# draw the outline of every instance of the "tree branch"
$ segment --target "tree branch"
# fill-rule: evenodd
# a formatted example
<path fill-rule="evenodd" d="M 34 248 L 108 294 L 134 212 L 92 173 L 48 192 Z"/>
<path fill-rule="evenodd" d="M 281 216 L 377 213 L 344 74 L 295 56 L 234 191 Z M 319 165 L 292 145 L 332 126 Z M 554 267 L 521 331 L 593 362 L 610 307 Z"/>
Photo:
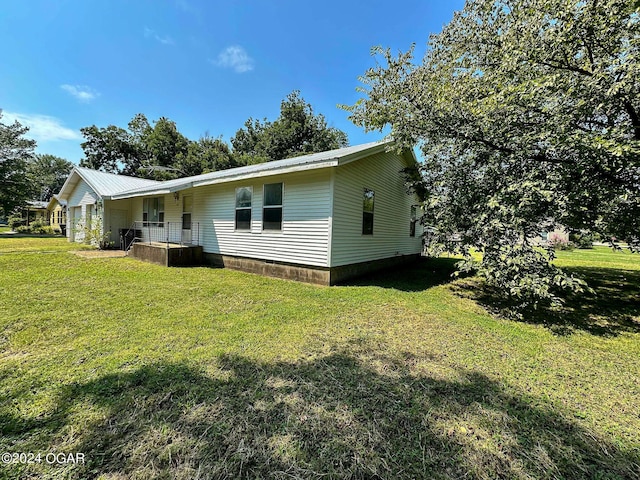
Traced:
<path fill-rule="evenodd" d="M 640 141 L 640 119 L 636 111 L 631 103 L 627 101 L 624 104 L 625 109 L 627 112 L 631 120 L 634 132 L 634 139 Z"/>

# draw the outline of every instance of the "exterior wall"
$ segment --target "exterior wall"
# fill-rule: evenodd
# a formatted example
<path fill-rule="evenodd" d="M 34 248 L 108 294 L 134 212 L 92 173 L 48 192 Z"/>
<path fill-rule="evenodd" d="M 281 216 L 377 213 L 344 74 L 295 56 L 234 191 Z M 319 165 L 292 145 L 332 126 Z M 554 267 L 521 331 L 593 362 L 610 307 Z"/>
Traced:
<path fill-rule="evenodd" d="M 418 203 L 417 199 L 406 192 L 402 170 L 407 167 L 405 160 L 396 154 L 384 152 L 337 167 L 334 180 L 333 217 L 330 266 L 334 267 L 399 256 L 419 254 L 422 248 L 421 227 L 417 222 L 415 237 L 410 237 L 410 218 L 411 206 Z M 374 206 L 373 235 L 362 235 L 363 209 L 363 193 L 366 188 L 374 191 Z"/>
<path fill-rule="evenodd" d="M 132 203 L 132 199 L 125 199 L 121 200 L 104 200 L 104 206 L 103 219 L 104 217 L 103 228 L 104 232 L 109 234 L 109 238 L 113 243 L 116 248 L 120 248 L 120 229 L 129 229 L 133 222 L 131 213 Z"/>
<path fill-rule="evenodd" d="M 66 225 L 67 220 L 66 217 L 66 210 L 61 204 L 56 204 L 56 206 L 50 211 L 50 215 L 49 222 L 53 230 L 57 232 L 61 232 L 62 228 L 61 229 L 62 225 Z"/>
<path fill-rule="evenodd" d="M 80 180 L 70 195 L 68 201 L 69 216 L 68 214 L 67 236 L 70 241 L 80 242 L 84 241 L 84 233 L 78 230 L 78 223 L 84 224 L 87 215 L 87 211 L 89 211 L 93 220 L 99 219 L 99 213 L 95 211 L 95 205 L 99 197 L 83 180 Z M 71 212 L 75 212 L 79 213 L 79 218 L 75 218 Z"/>
<path fill-rule="evenodd" d="M 331 173 L 328 168 L 319 170 L 272 176 L 217 185 L 198 187 L 191 190 L 193 197 L 193 221 L 200 224 L 201 238 L 205 253 L 260 259 L 270 261 L 326 267 L 328 264 L 330 212 L 330 185 Z M 262 231 L 263 184 L 283 182 L 283 220 L 281 232 Z M 235 231 L 235 188 L 247 186 L 253 187 L 251 222 L 251 231 Z"/>

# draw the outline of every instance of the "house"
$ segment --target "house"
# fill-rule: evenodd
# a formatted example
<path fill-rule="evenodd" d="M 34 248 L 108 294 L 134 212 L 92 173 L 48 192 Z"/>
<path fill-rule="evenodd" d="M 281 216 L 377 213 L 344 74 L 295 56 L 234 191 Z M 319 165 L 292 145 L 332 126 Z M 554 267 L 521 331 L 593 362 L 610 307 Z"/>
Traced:
<path fill-rule="evenodd" d="M 101 235 L 106 235 L 118 248 L 120 239 L 118 233 L 120 229 L 128 228 L 132 223 L 131 202 L 127 200 L 116 202 L 111 202 L 111 197 L 116 193 L 138 187 L 158 184 L 159 182 L 97 171 L 81 167 L 75 167 L 56 196 L 58 202 L 67 202 L 66 236 L 71 242 L 83 242 L 89 229 L 97 228 Z"/>
<path fill-rule="evenodd" d="M 32 201 L 27 201 L 23 209 L 23 217 L 26 221 L 26 225 L 28 225 L 32 222 L 36 221 L 40 221 L 45 224 L 48 224 L 47 202 L 36 200 Z"/>
<path fill-rule="evenodd" d="M 66 221 L 67 214 L 66 205 L 67 205 L 66 201 L 58 199 L 58 198 L 55 194 L 48 203 L 46 208 L 49 216 L 49 224 L 52 228 L 54 232 L 66 234 Z"/>
<path fill-rule="evenodd" d="M 421 227 L 416 222 L 418 199 L 408 192 L 402 170 L 417 163 L 413 152 L 408 150 L 399 155 L 389 150 L 389 143 L 374 142 L 330 151 L 162 182 L 149 181 L 77 168 L 70 175 L 57 197 L 68 202 L 69 241 L 83 241 L 83 234 L 76 224 L 102 221 L 102 232 L 117 244 L 126 238 L 123 232 L 133 232 L 140 242 L 134 243 L 131 254 L 135 257 L 159 258 L 147 251 L 152 248 L 164 248 L 170 256 L 172 246 L 190 246 L 200 248 L 204 263 L 322 284 L 334 284 L 345 279 L 416 258 L 421 252 Z M 158 263 L 172 264 L 169 259 Z"/>

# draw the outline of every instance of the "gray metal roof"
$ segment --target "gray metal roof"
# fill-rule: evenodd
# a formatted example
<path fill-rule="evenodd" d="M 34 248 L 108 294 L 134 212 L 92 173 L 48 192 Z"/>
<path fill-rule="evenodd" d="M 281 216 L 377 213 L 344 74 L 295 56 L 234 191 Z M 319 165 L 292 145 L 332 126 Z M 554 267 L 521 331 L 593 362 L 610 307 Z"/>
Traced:
<path fill-rule="evenodd" d="M 389 146 L 391 142 L 373 142 L 370 143 L 317 153 L 275 161 L 217 171 L 196 176 L 188 177 L 141 186 L 133 187 L 129 190 L 117 192 L 111 196 L 115 199 L 154 194 L 170 193 L 192 187 L 244 179 L 311 169 L 335 166 L 355 160 L 365 156 L 384 151 Z"/>
<path fill-rule="evenodd" d="M 155 186 L 161 182 L 122 175 L 108 173 L 94 170 L 82 167 L 74 167 L 77 172 L 92 188 L 98 194 L 103 197 L 109 197 L 117 193 L 131 189 L 151 186 Z"/>
<path fill-rule="evenodd" d="M 26 204 L 30 207 L 38 209 L 46 209 L 48 203 L 44 201 L 40 201 L 36 200 L 34 201 L 27 201 Z"/>
<path fill-rule="evenodd" d="M 82 167 L 75 167 L 65 182 L 57 196 L 58 202 L 66 201 L 73 190 L 82 178 L 101 198 L 111 198 L 114 194 L 131 189 L 149 186 L 154 186 L 160 183 L 156 181 L 102 172 Z"/>

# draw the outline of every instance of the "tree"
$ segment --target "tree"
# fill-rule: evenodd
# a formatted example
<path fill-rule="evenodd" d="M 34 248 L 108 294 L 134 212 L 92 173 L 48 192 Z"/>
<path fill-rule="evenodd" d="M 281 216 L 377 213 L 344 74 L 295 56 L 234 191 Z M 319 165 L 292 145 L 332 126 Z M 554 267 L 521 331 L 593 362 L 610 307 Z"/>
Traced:
<path fill-rule="evenodd" d="M 182 177 L 176 168 L 176 164 L 179 158 L 183 158 L 187 153 L 188 146 L 190 141 L 179 132 L 175 123 L 165 117 L 162 117 L 155 122 L 153 128 L 149 129 L 143 139 L 143 143 L 140 148 L 144 151 L 143 157 L 147 157 L 147 163 L 142 165 L 138 172 L 147 172 L 143 176 L 159 180 Z"/>
<path fill-rule="evenodd" d="M 81 144 L 85 154 L 85 158 L 81 160 L 80 165 L 91 169 L 100 170 L 110 173 L 121 173 L 123 166 L 132 164 L 136 162 L 139 152 L 132 140 L 131 134 L 122 128 L 112 125 L 102 128 L 92 125 L 93 126 L 81 128 L 80 130 L 86 141 Z"/>
<path fill-rule="evenodd" d="M 354 122 L 370 130 L 391 126 L 391 135 L 400 147 L 420 144 L 425 160 L 413 186 L 425 193 L 426 223 L 435 227 L 434 242 L 446 250 L 464 253 L 463 270 L 475 269 L 491 285 L 522 305 L 537 304 L 540 300 L 558 302 L 560 290 L 581 291 L 584 283 L 552 266 L 553 251 L 536 249 L 531 240 L 537 233 L 561 224 L 573 231 L 587 229 L 609 238 L 628 239 L 633 250 L 638 248 L 640 226 L 640 19 L 626 0 L 470 0 L 441 33 L 430 37 L 428 50 L 421 64 L 414 64 L 412 50 L 395 56 L 388 50 L 374 49 L 386 62 L 362 76 L 366 97 L 348 109 Z M 484 254 L 480 262 L 473 261 L 472 248 Z"/>
<path fill-rule="evenodd" d="M 18 206 L 29 200 L 34 192 L 33 187 L 28 176 L 28 162 L 32 155 L 37 142 L 23 137 L 29 129 L 16 121 L 11 125 L 6 125 L 0 122 L 0 214 L 4 216 L 8 215 Z M 2 118 L 2 113 L 0 109 L 0 121 Z"/>
<path fill-rule="evenodd" d="M 48 154 L 36 155 L 28 162 L 28 176 L 35 191 L 34 197 L 42 201 L 49 201 L 53 195 L 59 192 L 67 178 L 73 167 L 72 163 L 62 158 Z"/>
<path fill-rule="evenodd" d="M 276 160 L 339 148 L 349 145 L 346 133 L 333 127 L 328 127 L 323 114 L 314 114 L 312 106 L 301 97 L 299 91 L 294 91 L 283 100 L 281 104 L 280 116 L 274 122 L 254 120 L 252 117 L 245 122 L 244 128 L 239 129 L 231 140 L 234 153 L 238 158 L 239 163 L 259 163 L 265 161 Z"/>
<path fill-rule="evenodd" d="M 192 176 L 210 172 L 232 168 L 238 166 L 227 143 L 219 138 L 212 138 L 206 134 L 197 141 L 190 142 L 187 149 L 187 153 L 179 158 L 176 165 L 182 174 L 186 176 Z"/>
<path fill-rule="evenodd" d="M 85 158 L 81 162 L 81 166 L 109 172 L 160 180 L 172 179 L 181 176 L 180 169 L 176 167 L 178 160 L 186 156 L 190 141 L 179 132 L 175 123 L 165 117 L 161 117 L 151 127 L 145 115 L 139 113 L 128 123 L 128 130 L 112 125 L 102 128 L 94 126 L 82 128 L 81 132 L 86 139 L 81 145 L 85 153 Z"/>

